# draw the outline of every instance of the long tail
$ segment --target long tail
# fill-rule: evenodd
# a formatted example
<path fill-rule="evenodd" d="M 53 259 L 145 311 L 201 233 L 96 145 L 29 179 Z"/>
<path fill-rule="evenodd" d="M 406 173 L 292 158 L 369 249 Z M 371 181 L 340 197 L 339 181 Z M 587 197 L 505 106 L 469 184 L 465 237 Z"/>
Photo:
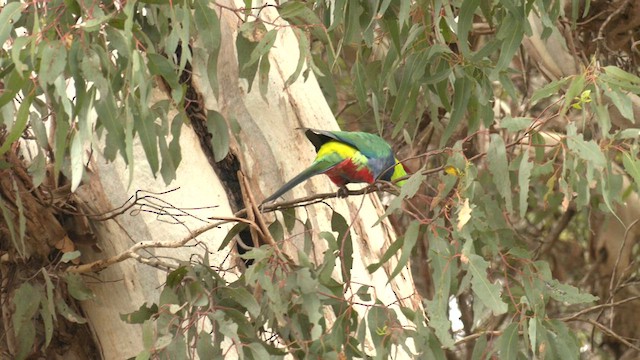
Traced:
<path fill-rule="evenodd" d="M 316 175 L 321 174 L 325 172 L 336 164 L 329 164 L 325 161 L 316 161 L 309 167 L 296 176 L 285 184 L 273 194 L 265 199 L 262 203 L 266 203 L 274 200 L 278 198 L 302 182 Z"/>

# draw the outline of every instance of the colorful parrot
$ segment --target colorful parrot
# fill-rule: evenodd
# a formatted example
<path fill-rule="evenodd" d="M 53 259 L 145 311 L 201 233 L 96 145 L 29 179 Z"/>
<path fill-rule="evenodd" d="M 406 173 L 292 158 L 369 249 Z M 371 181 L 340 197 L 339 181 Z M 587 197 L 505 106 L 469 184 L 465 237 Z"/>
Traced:
<path fill-rule="evenodd" d="M 393 181 L 407 175 L 405 168 L 395 157 L 391 148 L 387 142 L 377 135 L 362 132 L 330 131 L 305 129 L 305 135 L 316 149 L 317 155 L 311 166 L 304 170 L 263 201 L 265 203 L 275 200 L 302 182 L 313 176 L 324 173 L 329 176 L 330 180 L 340 187 L 338 195 L 347 191 L 346 184 L 351 183 L 373 183 L 377 180 Z M 399 181 L 397 185 L 402 186 L 405 181 Z"/>

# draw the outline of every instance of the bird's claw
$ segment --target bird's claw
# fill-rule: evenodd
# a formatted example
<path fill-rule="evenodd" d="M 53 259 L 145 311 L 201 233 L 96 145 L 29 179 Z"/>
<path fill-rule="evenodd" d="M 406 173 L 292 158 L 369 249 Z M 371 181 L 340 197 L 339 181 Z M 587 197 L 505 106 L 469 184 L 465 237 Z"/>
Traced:
<path fill-rule="evenodd" d="M 349 193 L 349 191 L 347 187 L 345 186 L 339 188 L 336 194 L 338 198 L 344 198 L 348 197 Z"/>

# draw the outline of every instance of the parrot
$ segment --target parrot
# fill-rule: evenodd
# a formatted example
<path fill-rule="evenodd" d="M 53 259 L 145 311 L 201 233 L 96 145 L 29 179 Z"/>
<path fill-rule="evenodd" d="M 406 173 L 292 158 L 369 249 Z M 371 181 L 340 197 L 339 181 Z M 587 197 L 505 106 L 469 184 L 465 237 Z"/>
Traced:
<path fill-rule="evenodd" d="M 338 196 L 347 192 L 346 183 L 366 183 L 373 184 L 376 180 L 393 181 L 407 175 L 407 171 L 401 162 L 396 158 L 390 145 L 378 135 L 364 132 L 334 131 L 319 130 L 304 128 L 306 137 L 315 147 L 317 155 L 312 164 L 263 201 L 263 204 L 275 200 L 302 182 L 316 175 L 327 174 L 331 181 L 339 187 Z M 401 180 L 395 185 L 402 186 L 406 180 Z"/>

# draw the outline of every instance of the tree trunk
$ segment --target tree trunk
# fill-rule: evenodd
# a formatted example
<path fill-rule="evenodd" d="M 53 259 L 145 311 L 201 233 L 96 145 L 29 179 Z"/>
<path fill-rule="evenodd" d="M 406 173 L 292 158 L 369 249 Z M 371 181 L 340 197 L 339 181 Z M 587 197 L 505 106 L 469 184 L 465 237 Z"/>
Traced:
<path fill-rule="evenodd" d="M 288 87 L 283 86 L 286 80 L 294 71 L 298 60 L 298 43 L 294 34 L 280 18 L 274 8 L 264 8 L 260 14 L 267 22 L 283 26 L 270 53 L 269 89 L 264 98 L 260 96 L 257 83 L 249 93 L 246 81 L 239 79 L 234 40 L 241 22 L 231 10 L 216 8 L 220 16 L 222 31 L 222 42 L 218 67 L 220 90 L 218 99 L 213 95 L 206 76 L 206 65 L 199 53 L 193 54 L 193 87 L 200 94 L 206 108 L 222 113 L 228 122 L 235 121 L 241 130 L 231 134 L 230 156 L 236 158 L 258 202 L 312 162 L 316 152 L 297 127 L 306 127 L 334 130 L 339 128 L 312 73 L 306 81 L 301 78 Z M 169 242 L 184 238 L 192 231 L 206 225 L 205 219 L 212 216 L 231 216 L 235 206 L 228 196 L 240 198 L 238 193 L 229 192 L 228 179 L 221 181 L 219 176 L 237 176 L 221 165 L 212 163 L 210 150 L 202 147 L 200 124 L 194 124 L 198 119 L 191 118 L 192 125 L 184 125 L 181 132 L 182 161 L 177 171 L 177 179 L 168 186 L 150 176 L 142 146 L 135 147 L 136 159 L 134 177 L 130 179 L 127 167 L 120 161 L 108 165 L 101 159 L 94 160 L 91 180 L 78 191 L 78 195 L 87 211 L 102 213 L 119 206 L 136 193 L 137 205 L 111 220 L 95 223 L 99 252 L 92 248 L 82 249 L 84 263 L 115 256 L 141 241 Z M 317 204 L 297 212 L 297 216 L 310 219 L 315 233 L 331 230 L 330 221 L 333 211 L 340 212 L 351 224 L 354 252 L 352 279 L 353 283 L 372 285 L 379 300 L 388 305 L 394 303 L 413 308 L 421 306 L 409 272 L 406 268 L 387 285 L 388 277 L 396 263 L 394 258 L 372 275 L 364 267 L 379 260 L 383 252 L 395 239 L 394 231 L 386 220 L 374 225 L 384 210 L 376 194 L 329 201 L 330 206 Z M 156 302 L 166 277 L 165 272 L 133 260 L 127 260 L 108 267 L 95 275 L 96 280 L 90 288 L 98 295 L 94 301 L 84 301 L 82 305 L 105 359 L 120 359 L 134 356 L 142 350 L 141 327 L 122 322 L 119 315 L 135 310 L 144 303 Z M 166 258 L 188 260 L 195 255 L 206 255 L 205 249 L 215 252 L 224 238 L 228 228 L 209 230 L 189 243 L 197 246 L 174 249 L 152 248 L 140 255 L 156 257 L 151 263 L 161 268 L 163 262 L 173 262 Z M 317 177 L 294 189 L 288 196 L 293 197 L 337 190 L 323 177 Z M 297 248 L 302 248 L 301 237 L 291 236 L 282 248 L 288 255 L 295 259 Z M 316 237 L 310 259 L 320 262 L 327 247 L 325 241 Z M 213 254 L 209 263 L 222 266 L 229 249 Z M 225 1 L 221 5 L 236 8 L 244 6 L 242 1 Z M 400 312 L 396 311 L 404 326 L 409 323 Z M 159 91 L 155 95 L 156 101 L 167 96 Z M 340 276 L 340 269 L 336 269 L 333 276 Z"/>

